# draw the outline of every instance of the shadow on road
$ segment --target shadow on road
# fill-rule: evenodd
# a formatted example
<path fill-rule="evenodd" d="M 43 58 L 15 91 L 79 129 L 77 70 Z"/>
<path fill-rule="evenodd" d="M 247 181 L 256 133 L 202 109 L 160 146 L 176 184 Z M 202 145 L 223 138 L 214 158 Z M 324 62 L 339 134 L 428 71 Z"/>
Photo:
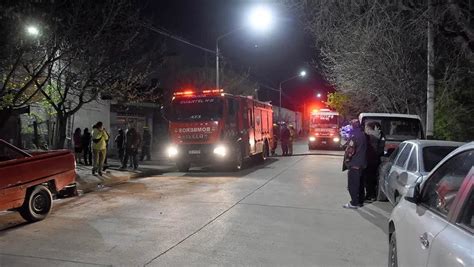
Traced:
<path fill-rule="evenodd" d="M 379 228 L 386 234 L 388 235 L 388 221 L 389 217 L 385 214 L 383 214 L 370 207 L 374 206 L 388 213 L 389 215 L 391 212 L 391 207 L 380 202 L 372 202 L 374 203 L 364 205 L 364 207 L 359 209 L 357 209 L 357 212 L 360 216 Z"/>
<path fill-rule="evenodd" d="M 227 171 L 224 167 L 216 166 L 205 166 L 201 168 L 197 169 L 193 169 L 187 172 L 182 176 L 187 177 L 222 177 L 220 176 L 237 178 L 245 176 L 255 171 L 260 169 L 265 168 L 269 165 L 279 160 L 273 157 L 265 160 L 263 164 L 251 161 L 247 163 L 244 169 L 239 171 Z"/>

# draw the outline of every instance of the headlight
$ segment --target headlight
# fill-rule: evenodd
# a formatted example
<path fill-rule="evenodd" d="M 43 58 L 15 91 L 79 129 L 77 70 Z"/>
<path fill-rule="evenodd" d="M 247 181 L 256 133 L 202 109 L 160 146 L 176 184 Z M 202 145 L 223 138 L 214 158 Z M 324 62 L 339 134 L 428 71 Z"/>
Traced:
<path fill-rule="evenodd" d="M 227 152 L 227 148 L 224 146 L 220 145 L 216 147 L 213 151 L 213 153 L 217 155 L 222 157 L 226 156 Z"/>
<path fill-rule="evenodd" d="M 168 157 L 172 158 L 177 156 L 178 155 L 178 151 L 177 147 L 173 146 L 171 146 L 167 148 L 167 151 Z"/>
<path fill-rule="evenodd" d="M 339 137 L 335 137 L 334 136 L 333 141 L 337 143 L 338 141 L 339 143 L 340 139 Z"/>
<path fill-rule="evenodd" d="M 310 136 L 309 139 L 310 142 L 312 142 L 316 141 L 316 138 L 314 136 Z"/>

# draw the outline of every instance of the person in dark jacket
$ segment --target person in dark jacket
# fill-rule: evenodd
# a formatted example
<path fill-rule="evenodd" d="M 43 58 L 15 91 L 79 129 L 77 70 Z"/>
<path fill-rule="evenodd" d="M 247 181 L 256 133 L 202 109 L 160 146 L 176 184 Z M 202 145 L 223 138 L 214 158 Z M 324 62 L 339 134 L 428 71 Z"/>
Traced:
<path fill-rule="evenodd" d="M 74 134 L 73 133 L 74 150 L 76 163 L 81 164 L 82 164 L 81 159 L 81 153 L 83 152 L 83 148 L 81 140 L 81 130 L 80 128 L 76 128 Z"/>
<path fill-rule="evenodd" d="M 356 119 L 351 121 L 352 129 L 351 136 L 347 144 L 344 156 L 343 169 L 348 169 L 348 189 L 351 199 L 351 201 L 343 205 L 344 208 L 355 209 L 362 206 L 365 198 L 364 193 L 364 185 L 362 173 L 367 165 L 367 140 L 365 135 L 361 129 L 359 121 Z"/>
<path fill-rule="evenodd" d="M 92 139 L 91 133 L 90 133 L 88 128 L 86 128 L 83 130 L 83 134 L 81 138 L 81 143 L 83 147 L 84 164 L 87 165 L 92 165 L 92 160 L 91 141 L 91 137 Z"/>
<path fill-rule="evenodd" d="M 127 131 L 125 141 L 125 153 L 121 168 L 124 169 L 126 168 L 128 161 L 130 157 L 131 161 L 134 171 L 138 168 L 138 158 L 137 160 L 138 149 L 141 143 L 141 139 L 139 134 L 138 133 L 135 128 L 131 128 Z"/>
<path fill-rule="evenodd" d="M 279 136 L 279 128 L 275 123 L 273 126 L 273 139 L 271 149 L 271 155 L 274 156 L 276 155 L 276 150 L 278 146 Z"/>
<path fill-rule="evenodd" d="M 368 122 L 365 126 L 365 131 L 367 142 L 367 167 L 363 173 L 363 177 L 365 188 L 366 200 L 371 202 L 376 200 L 376 193 L 378 178 L 378 168 L 381 162 L 379 157 L 383 156 L 385 143 L 385 138 L 383 132 L 381 131 L 381 127 L 380 123 L 372 121 L 373 122 Z"/>
<path fill-rule="evenodd" d="M 282 150 L 282 155 L 284 156 L 288 156 L 289 154 L 289 146 L 290 138 L 291 136 L 290 131 L 286 125 L 285 123 L 283 126 L 282 124 L 282 128 L 280 132 L 280 139 Z"/>
<path fill-rule="evenodd" d="M 124 131 L 121 129 L 118 130 L 118 135 L 116 136 L 114 140 L 116 147 L 118 151 L 118 155 L 120 162 L 122 162 L 124 157 L 125 147 L 125 138 Z"/>
<path fill-rule="evenodd" d="M 142 144 L 141 159 L 139 160 L 144 161 L 145 157 L 147 160 L 151 160 L 150 150 L 151 144 L 151 135 L 148 129 L 149 128 L 144 128 L 142 139 Z"/>

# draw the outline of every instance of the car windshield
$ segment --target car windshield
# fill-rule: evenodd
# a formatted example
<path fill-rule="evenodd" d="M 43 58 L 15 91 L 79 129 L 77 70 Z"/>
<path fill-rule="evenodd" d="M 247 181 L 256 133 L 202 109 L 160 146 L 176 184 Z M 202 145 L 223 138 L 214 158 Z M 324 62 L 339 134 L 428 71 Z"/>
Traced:
<path fill-rule="evenodd" d="M 417 119 L 408 118 L 386 117 L 369 117 L 365 119 L 365 123 L 372 121 L 380 123 L 382 127 L 382 130 L 385 135 L 387 140 L 396 141 L 403 141 L 411 139 L 422 139 L 423 137 L 421 122 Z"/>
<path fill-rule="evenodd" d="M 423 160 L 424 170 L 425 172 L 429 172 L 447 155 L 455 149 L 458 147 L 452 146 L 429 146 L 423 148 Z"/>
<path fill-rule="evenodd" d="M 171 119 L 177 121 L 200 121 L 209 120 L 213 121 L 221 118 L 223 113 L 223 103 L 221 98 L 215 97 L 211 97 L 207 98 L 181 98 L 173 101 L 171 109 Z"/>

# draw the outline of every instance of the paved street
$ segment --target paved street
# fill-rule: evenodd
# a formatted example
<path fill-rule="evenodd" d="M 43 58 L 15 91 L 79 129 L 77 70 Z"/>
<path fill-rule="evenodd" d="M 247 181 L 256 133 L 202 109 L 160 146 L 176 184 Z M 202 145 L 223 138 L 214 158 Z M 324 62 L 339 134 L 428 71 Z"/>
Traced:
<path fill-rule="evenodd" d="M 245 170 L 235 173 L 213 172 L 208 169 L 193 169 L 188 173 L 170 173 L 133 180 L 74 198 L 56 201 L 53 214 L 44 221 L 32 224 L 25 224 L 17 213 L 0 213 L 0 266 L 67 266 L 100 265 L 135 266 L 241 265 L 332 266 L 386 266 L 388 247 L 386 235 L 387 219 L 391 208 L 389 203 L 374 202 L 358 210 L 346 210 L 341 207 L 348 199 L 345 174 L 341 172 L 342 151 L 318 151 L 308 152 L 306 144 L 299 144 L 296 149 L 298 155 L 283 158 L 279 157 L 270 159 L 264 166 L 252 166 Z"/>

